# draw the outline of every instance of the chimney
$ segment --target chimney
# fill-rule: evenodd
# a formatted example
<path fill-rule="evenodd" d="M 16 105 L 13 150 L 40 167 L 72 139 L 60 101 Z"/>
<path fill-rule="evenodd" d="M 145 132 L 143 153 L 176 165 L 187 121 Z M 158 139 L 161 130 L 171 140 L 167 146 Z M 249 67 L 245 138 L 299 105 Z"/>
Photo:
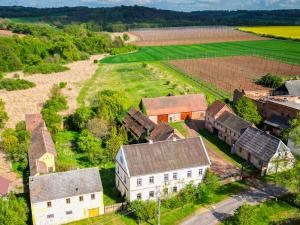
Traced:
<path fill-rule="evenodd" d="M 149 140 L 149 144 L 153 144 L 153 140 Z"/>

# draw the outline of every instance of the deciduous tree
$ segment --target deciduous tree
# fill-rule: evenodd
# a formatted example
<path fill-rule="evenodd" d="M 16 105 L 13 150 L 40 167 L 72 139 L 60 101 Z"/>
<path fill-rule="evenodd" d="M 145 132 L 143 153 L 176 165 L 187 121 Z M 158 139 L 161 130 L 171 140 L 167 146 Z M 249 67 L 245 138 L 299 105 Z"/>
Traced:
<path fill-rule="evenodd" d="M 244 96 L 241 98 L 240 98 L 237 104 L 236 109 L 239 116 L 248 121 L 257 125 L 261 122 L 262 118 L 257 110 L 257 108 L 255 104 L 254 104 L 252 100 Z"/>

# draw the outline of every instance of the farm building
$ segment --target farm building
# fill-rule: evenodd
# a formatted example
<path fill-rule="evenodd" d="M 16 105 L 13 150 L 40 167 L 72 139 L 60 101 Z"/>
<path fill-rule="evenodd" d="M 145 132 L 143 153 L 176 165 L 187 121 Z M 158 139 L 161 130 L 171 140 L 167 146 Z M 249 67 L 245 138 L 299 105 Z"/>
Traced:
<path fill-rule="evenodd" d="M 155 123 L 167 122 L 174 122 L 183 121 L 188 119 L 199 120 L 204 120 L 205 114 L 207 107 L 207 102 L 204 94 L 195 94 L 193 95 L 167 96 L 163 97 L 153 98 L 143 98 L 141 102 L 141 107 L 145 110 L 146 114 L 149 118 L 151 120 Z"/>
<path fill-rule="evenodd" d="M 26 115 L 26 120 L 25 118 L 26 126 L 27 130 L 31 132 L 31 143 L 30 148 L 28 152 L 29 163 L 30 175 L 33 176 L 53 172 L 55 171 L 55 166 L 56 156 L 57 156 L 54 144 L 50 133 L 47 129 L 41 115 L 37 114 L 33 114 L 31 115 Z"/>
<path fill-rule="evenodd" d="M 252 126 L 252 124 L 248 122 L 236 115 L 230 112 L 226 111 L 225 111 L 217 118 L 214 124 L 215 131 L 217 132 L 219 138 L 224 141 L 229 145 L 233 145 L 248 127 Z"/>
<path fill-rule="evenodd" d="M 116 187 L 130 202 L 139 199 L 144 200 L 155 199 L 159 193 L 160 195 L 165 198 L 179 191 L 188 184 L 192 182 L 196 185 L 200 183 L 204 177 L 207 170 L 210 166 L 211 163 L 204 144 L 201 137 L 197 137 L 195 138 L 163 141 L 154 143 L 149 143 L 121 146 L 121 147 L 116 157 Z"/>
<path fill-rule="evenodd" d="M 248 127 L 235 144 L 231 151 L 236 154 L 242 158 L 248 161 L 261 171 L 261 175 L 271 174 L 276 172 L 280 172 L 285 170 L 290 169 L 294 166 L 295 159 L 289 148 L 279 139 L 263 131 L 253 127 Z"/>
<path fill-rule="evenodd" d="M 280 87 L 276 90 L 275 89 L 274 95 L 281 95 L 296 96 L 300 97 L 300 80 L 288 80 L 290 81 L 286 81 L 285 84 Z"/>
<path fill-rule="evenodd" d="M 45 224 L 54 225 L 62 224 L 77 220 L 100 215 L 104 213 L 103 196 L 103 190 L 98 168 L 89 168 L 85 169 L 80 169 L 64 172 L 55 173 L 38 176 L 30 177 L 29 182 L 30 198 L 32 214 L 33 225 L 43 225 Z"/>
<path fill-rule="evenodd" d="M 207 109 L 205 117 L 205 125 L 206 129 L 212 133 L 216 132 L 215 129 L 215 123 L 216 119 L 220 117 L 223 114 L 221 113 L 228 112 L 233 113 L 233 112 L 229 106 L 228 106 L 224 103 L 218 100 L 217 100 L 211 104 Z"/>
<path fill-rule="evenodd" d="M 179 138 L 175 133 L 175 132 L 174 128 L 173 128 L 166 123 L 164 123 L 156 124 L 152 121 L 140 111 L 133 107 L 127 112 L 127 116 L 123 119 L 123 123 L 128 132 L 130 132 L 137 140 L 142 141 L 146 140 L 147 141 L 153 141 L 153 142 L 166 140 L 168 139 L 172 139 L 173 137 L 178 138 Z"/>

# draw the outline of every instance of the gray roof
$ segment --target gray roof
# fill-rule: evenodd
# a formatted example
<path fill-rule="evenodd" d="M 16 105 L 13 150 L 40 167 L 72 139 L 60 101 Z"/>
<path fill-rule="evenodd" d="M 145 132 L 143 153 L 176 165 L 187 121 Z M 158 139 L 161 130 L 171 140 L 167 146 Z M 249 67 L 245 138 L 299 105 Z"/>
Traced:
<path fill-rule="evenodd" d="M 264 123 L 265 123 L 273 127 L 283 129 L 287 129 L 289 126 L 289 119 L 285 117 L 280 116 L 273 114 L 270 118 L 265 120 Z"/>
<path fill-rule="evenodd" d="M 266 101 L 281 105 L 291 108 L 298 110 L 300 110 L 300 104 L 295 102 L 289 101 L 278 101 L 272 100 L 268 100 Z"/>
<path fill-rule="evenodd" d="M 143 144 L 129 145 L 123 146 L 125 157 L 129 170 L 130 176 L 136 176 L 156 173 L 200 166 L 210 165 L 210 161 L 207 154 L 205 147 L 200 137 L 185 139 L 175 140 L 170 140 L 152 143 Z"/>
<path fill-rule="evenodd" d="M 72 171 L 54 173 L 38 176 L 30 177 L 29 180 L 30 197 L 31 203 L 34 203 L 47 201 L 86 194 L 92 193 L 99 192 L 103 190 L 100 176 L 98 168 L 85 168 L 87 169 L 70 170 Z"/>
<path fill-rule="evenodd" d="M 288 80 L 290 81 L 286 81 L 285 84 L 286 87 L 288 91 L 288 94 L 292 96 L 300 96 L 300 80 Z"/>
<path fill-rule="evenodd" d="M 249 127 L 242 135 L 237 141 L 235 145 L 253 154 L 260 159 L 265 162 L 268 162 L 273 156 L 277 151 L 277 148 L 278 150 L 280 144 L 287 148 L 282 142 L 281 140 L 263 131 L 253 127 Z"/>
<path fill-rule="evenodd" d="M 234 131 L 239 134 L 242 134 L 250 125 L 251 127 L 251 123 L 248 122 L 232 113 L 228 112 L 225 112 L 221 114 L 221 115 L 216 121 L 217 123 L 221 123 L 224 126 Z"/>

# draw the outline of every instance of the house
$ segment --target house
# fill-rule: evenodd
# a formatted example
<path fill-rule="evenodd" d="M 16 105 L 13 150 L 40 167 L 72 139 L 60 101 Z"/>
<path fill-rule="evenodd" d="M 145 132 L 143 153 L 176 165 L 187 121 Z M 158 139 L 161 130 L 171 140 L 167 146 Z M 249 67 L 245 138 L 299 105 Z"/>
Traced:
<path fill-rule="evenodd" d="M 225 111 L 217 118 L 214 124 L 214 127 L 217 133 L 219 138 L 224 141 L 229 145 L 233 145 L 247 128 L 253 125 L 236 115 L 230 112 L 226 111 Z"/>
<path fill-rule="evenodd" d="M 77 220 L 100 215 L 104 213 L 103 196 L 103 190 L 98 168 L 88 168 L 86 169 L 80 169 L 63 172 L 54 173 L 30 177 L 29 182 L 30 198 L 32 215 L 33 225 L 42 225 L 46 224 L 53 225 L 66 223 Z"/>
<path fill-rule="evenodd" d="M 230 107 L 228 106 L 224 103 L 218 100 L 216 100 L 208 107 L 205 116 L 205 127 L 208 131 L 212 133 L 216 132 L 215 123 L 216 119 L 218 118 L 225 112 L 233 113 L 234 114 Z"/>
<path fill-rule="evenodd" d="M 293 168 L 295 161 L 295 159 L 290 150 L 280 139 L 254 127 L 248 127 L 235 144 L 231 151 L 236 154 L 242 158 L 248 161 L 261 171 L 261 175 L 271 174 L 274 173 L 279 172 Z"/>
<path fill-rule="evenodd" d="M 26 119 L 25 119 L 27 131 L 31 132 L 31 144 L 28 153 L 29 163 L 30 175 L 33 176 L 53 172 L 55 171 L 55 166 L 56 156 L 57 156 L 54 144 L 50 133 L 47 129 L 43 120 L 40 114 L 35 114 L 31 115 L 26 115 Z"/>
<path fill-rule="evenodd" d="M 195 94 L 193 95 L 167 96 L 163 97 L 153 98 L 143 98 L 140 105 L 144 110 L 149 119 L 156 123 L 167 122 L 165 123 L 183 121 L 187 119 L 200 120 L 204 120 L 205 114 L 207 107 L 207 102 L 204 94 Z"/>
<path fill-rule="evenodd" d="M 154 141 L 152 142 L 167 140 L 167 139 L 171 139 L 174 137 L 178 138 L 179 137 L 175 135 L 175 129 L 170 126 L 166 123 L 156 124 L 152 121 L 140 111 L 133 107 L 127 112 L 127 116 L 123 119 L 123 124 L 127 131 L 134 137 L 138 140 L 141 141 Z"/>
<path fill-rule="evenodd" d="M 169 140 L 158 142 L 152 142 L 141 144 L 129 145 L 121 146 L 121 147 L 116 157 L 116 167 L 115 171 L 116 177 L 116 187 L 130 202 L 138 199 L 144 200 L 155 199 L 159 193 L 162 197 L 167 197 L 179 191 L 188 184 L 192 183 L 196 185 L 201 182 L 205 174 L 211 163 L 201 136 L 195 138 L 175 140 Z"/>

